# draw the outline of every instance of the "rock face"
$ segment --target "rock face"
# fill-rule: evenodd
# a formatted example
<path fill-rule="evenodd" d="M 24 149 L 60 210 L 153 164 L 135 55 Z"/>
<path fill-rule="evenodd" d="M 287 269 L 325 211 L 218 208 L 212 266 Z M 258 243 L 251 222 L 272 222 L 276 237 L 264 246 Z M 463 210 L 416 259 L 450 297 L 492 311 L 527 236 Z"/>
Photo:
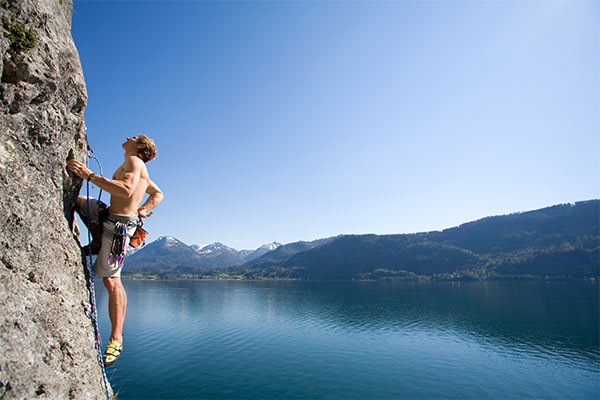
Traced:
<path fill-rule="evenodd" d="M 78 242 L 71 232 L 70 210 L 81 183 L 66 172 L 66 160 L 70 155 L 81 161 L 85 160 L 86 144 L 83 112 L 87 98 L 79 57 L 71 36 L 71 16 L 73 8 L 71 0 L 5 0 L 0 3 L 0 225 L 0 398 L 106 398 L 95 345 L 93 324 L 86 314 L 86 305 L 89 301 L 84 262 Z"/>

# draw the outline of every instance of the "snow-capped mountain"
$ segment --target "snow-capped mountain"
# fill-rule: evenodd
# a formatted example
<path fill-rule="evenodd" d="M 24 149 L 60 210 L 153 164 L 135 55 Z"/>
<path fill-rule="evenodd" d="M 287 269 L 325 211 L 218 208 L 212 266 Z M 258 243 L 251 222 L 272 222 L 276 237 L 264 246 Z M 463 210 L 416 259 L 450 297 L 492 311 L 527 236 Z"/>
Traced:
<path fill-rule="evenodd" d="M 191 247 L 197 251 L 201 256 L 207 256 L 213 258 L 226 256 L 232 258 L 238 258 L 241 263 L 247 262 L 257 258 L 270 251 L 274 250 L 282 245 L 277 242 L 266 244 L 255 250 L 238 250 L 225 245 L 219 242 L 206 245 L 191 245 Z"/>
<path fill-rule="evenodd" d="M 218 242 L 205 245 L 189 245 L 171 236 L 164 236 L 128 255 L 126 263 L 129 270 L 173 270 L 178 272 L 196 270 L 204 270 L 236 266 L 255 259 L 282 245 L 276 242 L 264 245 L 255 250 L 237 250 Z"/>
<path fill-rule="evenodd" d="M 239 255 L 239 251 L 229 247 L 219 242 L 216 242 L 202 247 L 198 246 L 191 246 L 203 260 L 203 264 L 208 268 L 220 268 L 243 264 L 243 261 Z"/>
<path fill-rule="evenodd" d="M 200 254 L 206 255 L 214 253 L 224 253 L 237 254 L 240 252 L 237 250 L 229 247 L 219 242 L 216 242 L 208 245 L 200 246 L 192 245 L 191 247 L 193 248 Z"/>
<path fill-rule="evenodd" d="M 136 270 L 168 270 L 175 269 L 177 270 L 189 268 L 202 268 L 206 269 L 202 262 L 201 256 L 193 249 L 183 242 L 173 237 L 167 236 L 163 236 L 141 248 L 132 255 L 126 257 L 125 264 L 125 269 Z"/>
<path fill-rule="evenodd" d="M 172 247 L 176 246 L 181 243 L 183 243 L 173 237 L 167 236 L 162 236 L 164 237 L 160 237 L 159 240 L 163 239 L 165 247 Z"/>
<path fill-rule="evenodd" d="M 268 252 L 272 251 L 276 249 L 282 245 L 277 242 L 272 242 L 272 243 L 264 245 L 253 251 L 245 250 L 240 251 L 240 253 L 245 252 L 249 252 L 241 256 L 244 262 L 248 262 L 260 257 Z"/>

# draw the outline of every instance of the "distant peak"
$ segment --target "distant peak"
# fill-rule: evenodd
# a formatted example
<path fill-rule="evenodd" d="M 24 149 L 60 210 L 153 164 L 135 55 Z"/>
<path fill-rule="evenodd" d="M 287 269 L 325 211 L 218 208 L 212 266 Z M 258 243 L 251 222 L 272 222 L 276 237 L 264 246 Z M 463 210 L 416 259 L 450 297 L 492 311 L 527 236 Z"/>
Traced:
<path fill-rule="evenodd" d="M 210 248 L 216 249 L 221 248 L 227 248 L 229 247 L 219 242 L 215 242 L 210 244 L 209 244 L 202 247 L 201 249 Z"/>
<path fill-rule="evenodd" d="M 184 243 L 183 242 L 171 236 L 161 236 L 155 241 L 158 243 L 165 244 L 163 245 L 170 246 L 174 246 L 180 244 Z"/>
<path fill-rule="evenodd" d="M 236 252 L 238 251 L 225 245 L 219 242 L 215 242 L 210 244 L 201 246 L 194 247 L 197 252 L 201 254 L 208 254 L 214 252 L 223 251 L 227 251 Z"/>
<path fill-rule="evenodd" d="M 281 244 L 277 242 L 271 242 L 273 243 L 266 244 L 260 247 L 260 249 L 266 249 L 273 250 L 281 246 Z"/>

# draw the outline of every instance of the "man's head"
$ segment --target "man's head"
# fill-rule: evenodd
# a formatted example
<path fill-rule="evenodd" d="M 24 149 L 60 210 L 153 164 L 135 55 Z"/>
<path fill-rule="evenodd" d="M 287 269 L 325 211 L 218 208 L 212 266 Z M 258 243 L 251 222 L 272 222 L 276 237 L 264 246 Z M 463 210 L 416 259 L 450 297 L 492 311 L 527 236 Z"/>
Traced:
<path fill-rule="evenodd" d="M 127 151 L 128 147 L 136 149 L 137 156 L 145 162 L 145 163 L 155 158 L 157 153 L 156 147 L 153 140 L 142 134 L 140 134 L 131 138 L 127 138 L 127 141 L 121 146 Z"/>

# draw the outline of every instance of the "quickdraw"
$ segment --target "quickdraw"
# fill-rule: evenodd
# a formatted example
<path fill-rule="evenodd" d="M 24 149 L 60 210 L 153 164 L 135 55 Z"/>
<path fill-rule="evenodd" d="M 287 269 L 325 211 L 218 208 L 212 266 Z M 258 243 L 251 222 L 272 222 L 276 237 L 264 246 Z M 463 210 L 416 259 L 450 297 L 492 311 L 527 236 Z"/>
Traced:
<path fill-rule="evenodd" d="M 111 261 L 115 261 L 119 264 L 123 264 L 125 256 L 126 251 L 127 237 L 127 224 L 122 223 L 117 221 L 115 222 L 114 235 L 111 248 L 111 251 L 108 260 L 110 264 Z"/>

